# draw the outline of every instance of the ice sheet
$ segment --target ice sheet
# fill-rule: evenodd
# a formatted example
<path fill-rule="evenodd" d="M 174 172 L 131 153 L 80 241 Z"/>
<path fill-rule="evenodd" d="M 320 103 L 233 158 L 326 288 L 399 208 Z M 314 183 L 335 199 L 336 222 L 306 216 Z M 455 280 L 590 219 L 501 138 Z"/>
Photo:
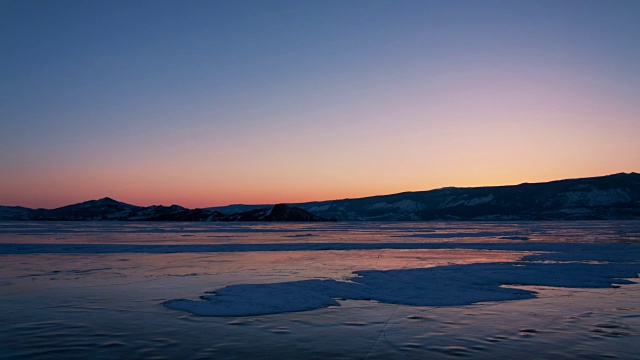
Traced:
<path fill-rule="evenodd" d="M 10 359 L 161 358 L 201 359 L 250 358 L 475 358 L 634 358 L 640 351 L 640 283 L 627 283 L 639 262 L 640 226 L 639 222 L 442 223 L 225 224 L 155 223 L 13 223 L 0 223 L 0 356 Z M 227 292 L 231 310 L 237 306 L 238 291 L 252 292 L 241 299 L 248 310 L 297 305 L 296 311 L 247 316 L 200 316 L 162 306 L 173 298 L 200 302 L 200 294 L 212 300 Z M 479 301 L 468 305 L 450 305 L 452 298 L 462 302 Z M 416 237 L 411 234 L 442 234 L 438 237 Z M 406 305 L 411 302 L 433 302 L 427 306 Z M 202 301 L 207 307 L 216 302 Z"/>

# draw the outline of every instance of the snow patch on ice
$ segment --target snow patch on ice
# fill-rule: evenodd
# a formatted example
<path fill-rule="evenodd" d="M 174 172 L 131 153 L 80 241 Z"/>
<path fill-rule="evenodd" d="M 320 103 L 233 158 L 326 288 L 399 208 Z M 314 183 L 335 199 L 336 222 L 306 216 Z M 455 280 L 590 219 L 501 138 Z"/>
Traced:
<path fill-rule="evenodd" d="M 185 311 L 201 316 L 242 316 L 271 314 L 308 310 L 340 305 L 335 299 L 371 300 L 388 303 L 416 306 L 452 306 L 465 305 L 481 302 L 526 299 L 536 297 L 534 291 L 511 288 L 501 285 L 522 285 L 568 287 L 603 288 L 632 282 L 620 278 L 636 277 L 640 268 L 640 264 L 536 263 L 488 263 L 386 271 L 374 270 L 357 271 L 350 282 L 331 280 L 311 280 L 266 284 L 248 284 L 227 286 L 202 297 L 198 301 L 183 299 L 171 300 L 164 303 L 167 308 Z"/>
<path fill-rule="evenodd" d="M 338 306 L 339 304 L 330 294 L 331 286 L 326 284 L 331 280 L 308 280 L 304 281 L 267 284 L 246 284 L 226 287 L 213 292 L 216 295 L 206 295 L 201 297 L 202 301 L 195 301 L 183 299 L 171 300 L 164 303 L 167 308 L 186 311 L 201 316 L 239 316 L 268 314 L 309 310 L 331 306 Z"/>

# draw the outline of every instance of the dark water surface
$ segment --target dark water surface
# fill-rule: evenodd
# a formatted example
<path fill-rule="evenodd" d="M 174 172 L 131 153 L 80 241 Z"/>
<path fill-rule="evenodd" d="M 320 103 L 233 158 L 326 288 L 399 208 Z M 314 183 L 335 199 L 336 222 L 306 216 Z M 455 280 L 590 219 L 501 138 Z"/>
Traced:
<path fill-rule="evenodd" d="M 65 222 L 0 222 L 0 359 L 119 359 L 345 358 L 350 359 L 403 358 L 588 358 L 637 358 L 640 351 L 640 285 L 636 283 L 640 265 L 640 222 L 586 222 L 456 223 L 452 222 L 390 223 L 268 224 Z M 223 289 L 212 304 L 217 309 L 239 310 L 238 304 L 266 304 L 280 295 L 263 291 L 276 284 L 305 284 L 308 279 L 341 286 L 366 283 L 369 299 L 328 296 L 330 304 L 306 311 L 290 312 L 290 305 L 311 303 L 318 292 L 297 290 L 282 304 L 276 302 L 269 315 L 221 316 L 198 316 L 198 311 L 176 310 L 166 305 L 177 299 L 210 306 L 198 299 L 210 291 Z M 467 306 L 458 304 L 469 294 L 510 293 L 515 294 L 531 294 L 516 300 L 470 302 Z M 438 306 L 413 306 L 404 301 L 412 296 L 419 300 L 429 296 L 441 301 Z M 408 284 L 415 279 L 425 293 L 413 292 Z M 487 286 L 499 277 L 502 286 L 495 290 Z M 237 289 L 251 290 L 236 297 Z M 228 306 L 218 300 L 227 298 Z"/>

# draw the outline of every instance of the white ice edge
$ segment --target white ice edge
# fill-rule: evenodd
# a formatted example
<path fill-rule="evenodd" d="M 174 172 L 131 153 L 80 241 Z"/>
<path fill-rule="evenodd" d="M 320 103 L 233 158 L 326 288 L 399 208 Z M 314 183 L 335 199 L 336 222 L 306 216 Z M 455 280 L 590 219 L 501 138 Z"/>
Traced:
<path fill-rule="evenodd" d="M 506 287 L 502 285 L 527 285 L 575 288 L 604 288 L 633 283 L 626 278 L 636 278 L 640 270 L 638 259 L 638 246 L 634 247 L 636 251 L 627 251 L 630 244 L 609 244 L 605 247 L 575 244 L 572 251 L 540 254 L 526 257 L 529 261 L 502 263 L 484 263 L 415 269 L 390 270 L 386 271 L 374 270 L 356 271 L 350 281 L 322 280 L 310 280 L 265 284 L 245 284 L 228 286 L 214 291 L 198 300 L 176 299 L 163 303 L 167 308 L 185 311 L 201 316 L 249 316 L 309 310 L 338 305 L 337 299 L 366 300 L 415 306 L 449 306 L 466 305 L 480 302 L 528 299 L 537 296 L 535 291 Z M 590 262 L 596 258 L 614 258 L 618 262 L 596 263 Z M 569 244 L 562 244 L 558 250 L 570 250 Z M 553 262 L 559 260 L 566 262 Z"/>

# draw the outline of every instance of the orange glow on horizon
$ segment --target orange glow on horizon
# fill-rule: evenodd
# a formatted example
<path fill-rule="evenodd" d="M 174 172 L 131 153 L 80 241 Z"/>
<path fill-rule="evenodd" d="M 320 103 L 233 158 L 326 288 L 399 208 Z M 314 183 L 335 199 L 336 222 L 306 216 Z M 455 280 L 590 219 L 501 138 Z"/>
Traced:
<path fill-rule="evenodd" d="M 519 177 L 514 174 L 510 177 L 506 174 L 480 174 L 475 182 L 468 178 L 452 178 L 446 182 L 425 182 L 422 186 L 418 184 L 377 186 L 373 184 L 366 186 L 358 186 L 358 184 L 342 184 L 342 187 L 335 186 L 315 187 L 289 186 L 282 184 L 242 189 L 229 187 L 217 192 L 214 188 L 200 187 L 189 187 L 190 191 L 182 190 L 180 186 L 166 187 L 148 187 L 142 191 L 136 188 L 122 188 L 115 191 L 97 192 L 89 187 L 78 187 L 72 196 L 65 195 L 61 186 L 51 197 L 50 192 L 55 186 L 39 188 L 40 184 L 34 184 L 29 198 L 17 193 L 13 199 L 9 196 L 3 196 L 6 200 L 2 205 L 31 207 L 32 208 L 54 208 L 104 197 L 110 197 L 122 202 L 140 206 L 177 204 L 189 208 L 199 208 L 237 204 L 255 204 L 300 203 L 315 201 L 350 199 L 412 191 L 425 191 L 449 186 L 464 187 L 515 185 L 523 183 L 544 182 L 569 178 L 592 177 L 612 174 L 608 173 L 595 174 L 587 172 L 556 177 L 540 172 L 537 176 Z"/>
<path fill-rule="evenodd" d="M 16 2 L 6 16 L 8 43 L 16 47 L 4 65 L 8 96 L 0 97 L 3 107 L 0 146 L 0 205 L 52 208 L 105 197 L 140 206 L 177 204 L 190 208 L 244 204 L 298 203 L 429 190 L 448 186 L 467 187 L 509 185 L 640 171 L 640 86 L 638 5 L 623 1 L 615 6 L 588 2 L 576 14 L 573 3 L 510 2 L 493 4 L 416 1 L 396 6 L 365 6 L 358 2 L 301 2 L 295 10 L 267 1 L 259 12 L 242 4 L 212 2 L 181 8 L 185 16 L 177 16 L 172 4 L 157 4 L 157 14 L 138 2 L 126 2 L 130 12 L 115 11 L 120 5 L 98 2 L 72 9 L 54 2 Z M 166 36 L 168 18 L 175 20 L 175 36 Z M 69 11 L 78 11 L 80 21 L 68 23 Z M 51 27 L 62 20 L 66 26 Z"/>

